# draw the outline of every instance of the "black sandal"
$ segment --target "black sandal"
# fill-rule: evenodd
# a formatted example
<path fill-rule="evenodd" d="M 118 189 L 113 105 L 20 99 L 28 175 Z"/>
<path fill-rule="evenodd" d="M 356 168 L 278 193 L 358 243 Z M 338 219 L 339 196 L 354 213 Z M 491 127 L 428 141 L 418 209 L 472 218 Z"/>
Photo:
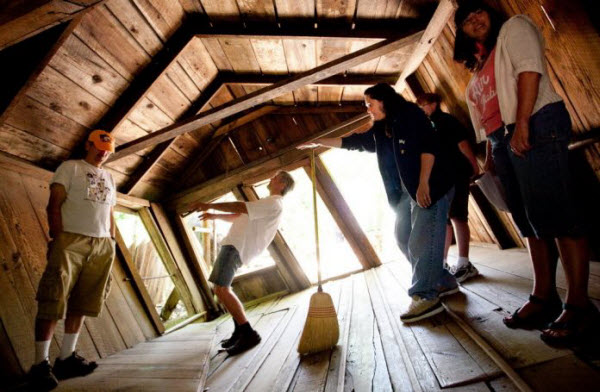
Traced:
<path fill-rule="evenodd" d="M 542 306 L 541 310 L 530 313 L 528 317 L 523 317 L 518 314 L 521 309 L 521 307 L 514 311 L 511 316 L 503 318 L 503 322 L 508 328 L 515 329 L 541 329 L 547 327 L 549 323 L 556 319 L 561 314 L 562 304 L 560 298 L 557 296 L 551 299 L 543 299 L 532 294 L 529 297 L 529 302 Z"/>
<path fill-rule="evenodd" d="M 544 342 L 552 346 L 562 346 L 574 343 L 576 339 L 584 338 L 588 333 L 593 332 L 600 324 L 600 313 L 591 302 L 586 306 L 577 306 L 567 303 L 563 304 L 563 309 L 569 311 L 573 312 L 573 316 L 567 321 L 555 322 L 551 322 L 547 329 L 543 330 L 540 337 Z M 557 336 L 551 334 L 552 331 L 566 331 L 566 334 Z"/>

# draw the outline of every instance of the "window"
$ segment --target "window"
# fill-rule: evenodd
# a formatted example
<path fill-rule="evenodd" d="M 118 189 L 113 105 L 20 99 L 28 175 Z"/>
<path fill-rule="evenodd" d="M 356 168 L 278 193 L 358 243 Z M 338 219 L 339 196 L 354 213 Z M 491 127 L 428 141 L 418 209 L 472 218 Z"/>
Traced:
<path fill-rule="evenodd" d="M 212 266 L 218 254 L 222 241 L 230 230 L 232 223 L 220 220 L 210 220 L 200 221 L 198 218 L 199 214 L 195 213 L 188 216 L 185 221 L 187 225 L 191 226 L 195 234 L 201 249 L 203 257 L 208 265 Z M 236 272 L 236 276 L 245 274 L 275 265 L 275 262 L 267 250 L 265 250 L 246 265 L 242 265 Z M 232 192 L 230 192 L 225 195 L 215 200 L 214 203 L 230 202 L 238 201 Z M 214 212 L 220 213 L 218 210 Z"/>
<path fill-rule="evenodd" d="M 296 258 L 311 282 L 317 282 L 317 270 L 313 215 L 312 184 L 310 179 L 302 167 L 290 172 L 296 183 L 294 190 L 284 197 L 284 213 L 280 232 L 290 247 Z M 322 279 L 326 279 L 361 269 L 362 267 L 353 251 L 325 205 L 318 194 L 317 196 L 321 259 Z M 255 187 L 257 193 L 261 199 L 269 195 L 266 182 Z"/>
<path fill-rule="evenodd" d="M 167 328 L 188 317 L 185 307 L 180 299 L 180 295 L 173 282 L 172 276 L 168 272 L 151 239 L 139 215 L 135 212 L 115 211 L 115 220 L 117 225 L 134 263 L 144 283 L 146 289 L 161 319 Z"/>
<path fill-rule="evenodd" d="M 395 213 L 389 205 L 379 170 L 376 154 L 336 149 L 332 149 L 320 156 L 330 173 L 360 225 L 383 263 L 400 259 L 405 260 L 397 245 L 394 234 Z"/>

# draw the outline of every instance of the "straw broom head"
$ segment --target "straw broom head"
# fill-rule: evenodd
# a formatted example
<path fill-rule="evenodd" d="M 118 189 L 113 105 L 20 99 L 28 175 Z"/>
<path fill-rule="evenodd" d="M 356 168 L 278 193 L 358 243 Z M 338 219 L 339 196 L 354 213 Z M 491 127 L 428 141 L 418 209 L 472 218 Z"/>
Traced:
<path fill-rule="evenodd" d="M 308 354 L 315 353 L 333 348 L 336 345 L 339 338 L 339 328 L 337 316 L 331 296 L 323 292 L 317 292 L 311 296 L 309 310 L 300 341 L 297 349 L 300 354 Z"/>

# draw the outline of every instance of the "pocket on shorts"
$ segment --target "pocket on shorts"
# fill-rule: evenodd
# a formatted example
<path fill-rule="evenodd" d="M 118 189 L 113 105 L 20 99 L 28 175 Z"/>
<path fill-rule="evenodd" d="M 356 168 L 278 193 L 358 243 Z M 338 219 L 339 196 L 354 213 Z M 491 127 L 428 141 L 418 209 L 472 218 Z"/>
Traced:
<path fill-rule="evenodd" d="M 53 302 L 61 300 L 63 297 L 64 292 L 63 273 L 58 267 L 48 266 L 44 272 L 38 286 L 38 291 L 36 295 L 36 299 L 41 302 Z"/>
<path fill-rule="evenodd" d="M 113 280 L 112 275 L 109 275 L 105 288 L 104 295 L 104 300 L 106 300 L 111 292 Z"/>

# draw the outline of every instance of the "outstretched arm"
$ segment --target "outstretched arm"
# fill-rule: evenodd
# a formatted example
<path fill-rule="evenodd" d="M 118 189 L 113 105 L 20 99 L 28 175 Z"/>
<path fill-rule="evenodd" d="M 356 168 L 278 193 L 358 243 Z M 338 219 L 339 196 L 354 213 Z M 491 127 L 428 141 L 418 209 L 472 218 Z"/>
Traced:
<path fill-rule="evenodd" d="M 320 147 L 320 146 L 327 147 L 340 148 L 342 144 L 342 139 L 340 138 L 322 138 L 316 140 L 312 142 L 304 143 L 298 146 L 297 148 L 300 149 L 306 149 Z"/>
<path fill-rule="evenodd" d="M 228 222 L 232 222 L 242 214 L 216 214 L 204 212 L 199 215 L 199 219 L 202 221 L 203 220 L 222 220 Z"/>
<path fill-rule="evenodd" d="M 245 202 L 235 202 L 213 203 L 208 203 L 198 202 L 191 205 L 189 211 L 206 211 L 210 209 L 218 210 L 218 211 L 236 214 L 247 214 L 248 212 Z"/>

